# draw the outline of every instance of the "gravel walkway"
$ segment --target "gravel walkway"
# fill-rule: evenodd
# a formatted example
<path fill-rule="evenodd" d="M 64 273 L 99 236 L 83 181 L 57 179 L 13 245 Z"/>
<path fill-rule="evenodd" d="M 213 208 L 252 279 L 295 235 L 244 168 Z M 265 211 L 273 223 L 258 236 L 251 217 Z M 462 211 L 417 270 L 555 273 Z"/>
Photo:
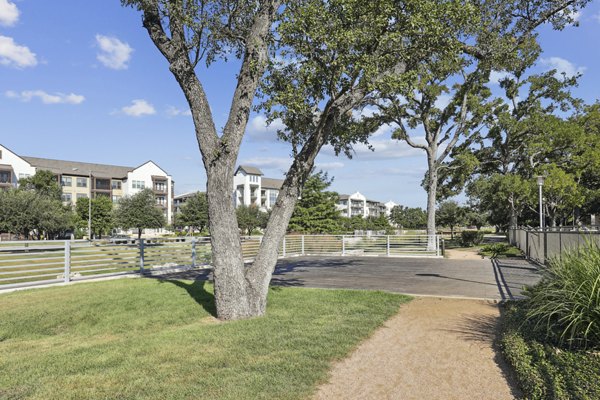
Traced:
<path fill-rule="evenodd" d="M 329 382 L 319 388 L 313 399 L 420 399 L 436 400 L 465 399 L 491 400 L 514 399 L 520 395 L 505 372 L 505 365 L 494 350 L 493 343 L 496 333 L 499 311 L 497 304 L 483 301 L 433 298 L 417 298 L 406 305 L 369 339 L 361 344 L 350 357 L 334 365 Z"/>

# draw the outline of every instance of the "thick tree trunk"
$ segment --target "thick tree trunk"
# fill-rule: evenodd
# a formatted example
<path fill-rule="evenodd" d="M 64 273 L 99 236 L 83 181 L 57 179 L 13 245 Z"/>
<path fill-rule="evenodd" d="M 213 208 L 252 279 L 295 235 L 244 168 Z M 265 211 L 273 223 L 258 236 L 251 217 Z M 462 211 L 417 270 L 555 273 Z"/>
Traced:
<path fill-rule="evenodd" d="M 251 311 L 247 294 L 247 283 L 245 277 L 245 268 L 242 253 L 241 241 L 234 207 L 232 183 L 233 179 L 233 168 L 224 161 L 213 165 L 207 173 L 208 177 L 207 184 L 207 191 L 209 215 L 209 226 L 212 248 L 212 262 L 213 266 L 215 299 L 217 314 L 220 319 L 229 320 L 247 318 L 254 315 Z"/>

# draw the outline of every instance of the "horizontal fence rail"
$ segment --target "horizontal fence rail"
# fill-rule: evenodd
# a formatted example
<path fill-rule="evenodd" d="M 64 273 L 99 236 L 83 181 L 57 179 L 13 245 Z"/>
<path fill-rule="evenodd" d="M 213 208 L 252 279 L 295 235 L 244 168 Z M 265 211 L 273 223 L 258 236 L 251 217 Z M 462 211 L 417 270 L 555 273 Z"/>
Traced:
<path fill-rule="evenodd" d="M 595 243 L 600 246 L 600 231 L 596 230 L 558 229 L 550 229 L 538 230 L 522 228 L 517 228 L 513 229 L 509 229 L 509 242 L 524 252 L 527 258 L 541 264 L 545 264 L 553 258 L 559 257 L 566 251 L 575 251 L 587 243 Z"/>
<path fill-rule="evenodd" d="M 199 268 L 210 268 L 212 257 L 210 237 L 178 238 L 127 239 L 90 241 L 77 240 L 71 241 L 24 241 L 0 242 L 0 290 L 18 287 L 66 282 L 126 274 L 150 274 Z M 414 235 L 373 235 L 367 236 L 345 235 L 287 235 L 279 246 L 279 258 L 302 256 L 376 256 L 399 257 L 440 257 L 440 236 Z M 257 256 L 262 240 L 261 236 L 241 237 L 242 252 L 245 261 L 250 262 Z"/>

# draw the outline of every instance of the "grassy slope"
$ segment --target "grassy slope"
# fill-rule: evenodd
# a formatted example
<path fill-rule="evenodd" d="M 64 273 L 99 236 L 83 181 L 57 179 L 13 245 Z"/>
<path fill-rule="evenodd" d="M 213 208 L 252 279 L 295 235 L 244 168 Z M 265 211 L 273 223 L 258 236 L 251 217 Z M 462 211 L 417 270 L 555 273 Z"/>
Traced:
<path fill-rule="evenodd" d="M 0 296 L 0 398 L 65 399 L 97 398 L 160 399 L 212 398 L 235 399 L 295 399 L 308 397 L 318 382 L 325 380 L 331 362 L 344 356 L 398 309 L 407 297 L 381 292 L 322 290 L 291 288 L 270 290 L 268 316 L 251 320 L 223 323 L 213 319 L 214 307 L 211 286 L 200 282 L 182 281 L 161 282 L 148 279 L 127 279 L 21 292 Z"/>

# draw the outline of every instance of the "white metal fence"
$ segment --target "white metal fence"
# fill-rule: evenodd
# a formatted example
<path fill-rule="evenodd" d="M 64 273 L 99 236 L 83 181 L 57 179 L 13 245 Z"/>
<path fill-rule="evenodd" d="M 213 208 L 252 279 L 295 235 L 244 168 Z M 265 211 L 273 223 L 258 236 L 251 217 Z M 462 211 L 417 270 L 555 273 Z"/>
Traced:
<path fill-rule="evenodd" d="M 122 239 L 115 241 L 26 241 L 0 242 L 0 289 L 82 280 L 122 274 L 152 273 L 194 268 L 209 268 L 211 261 L 211 246 L 209 237 L 190 238 Z M 288 235 L 282 241 L 279 251 L 279 257 L 308 256 L 377 256 L 400 257 L 441 257 L 439 236 L 413 235 L 365 236 L 343 235 Z M 242 237 L 242 249 L 245 261 L 250 261 L 255 257 L 259 249 L 262 236 Z"/>
<path fill-rule="evenodd" d="M 519 228 L 517 229 L 509 229 L 509 242 L 523 251 L 527 258 L 542 264 L 547 263 L 551 258 L 558 257 L 565 251 L 570 250 L 576 250 L 587 242 L 593 242 L 600 245 L 600 231 L 593 231 L 553 229 L 538 230 Z"/>

